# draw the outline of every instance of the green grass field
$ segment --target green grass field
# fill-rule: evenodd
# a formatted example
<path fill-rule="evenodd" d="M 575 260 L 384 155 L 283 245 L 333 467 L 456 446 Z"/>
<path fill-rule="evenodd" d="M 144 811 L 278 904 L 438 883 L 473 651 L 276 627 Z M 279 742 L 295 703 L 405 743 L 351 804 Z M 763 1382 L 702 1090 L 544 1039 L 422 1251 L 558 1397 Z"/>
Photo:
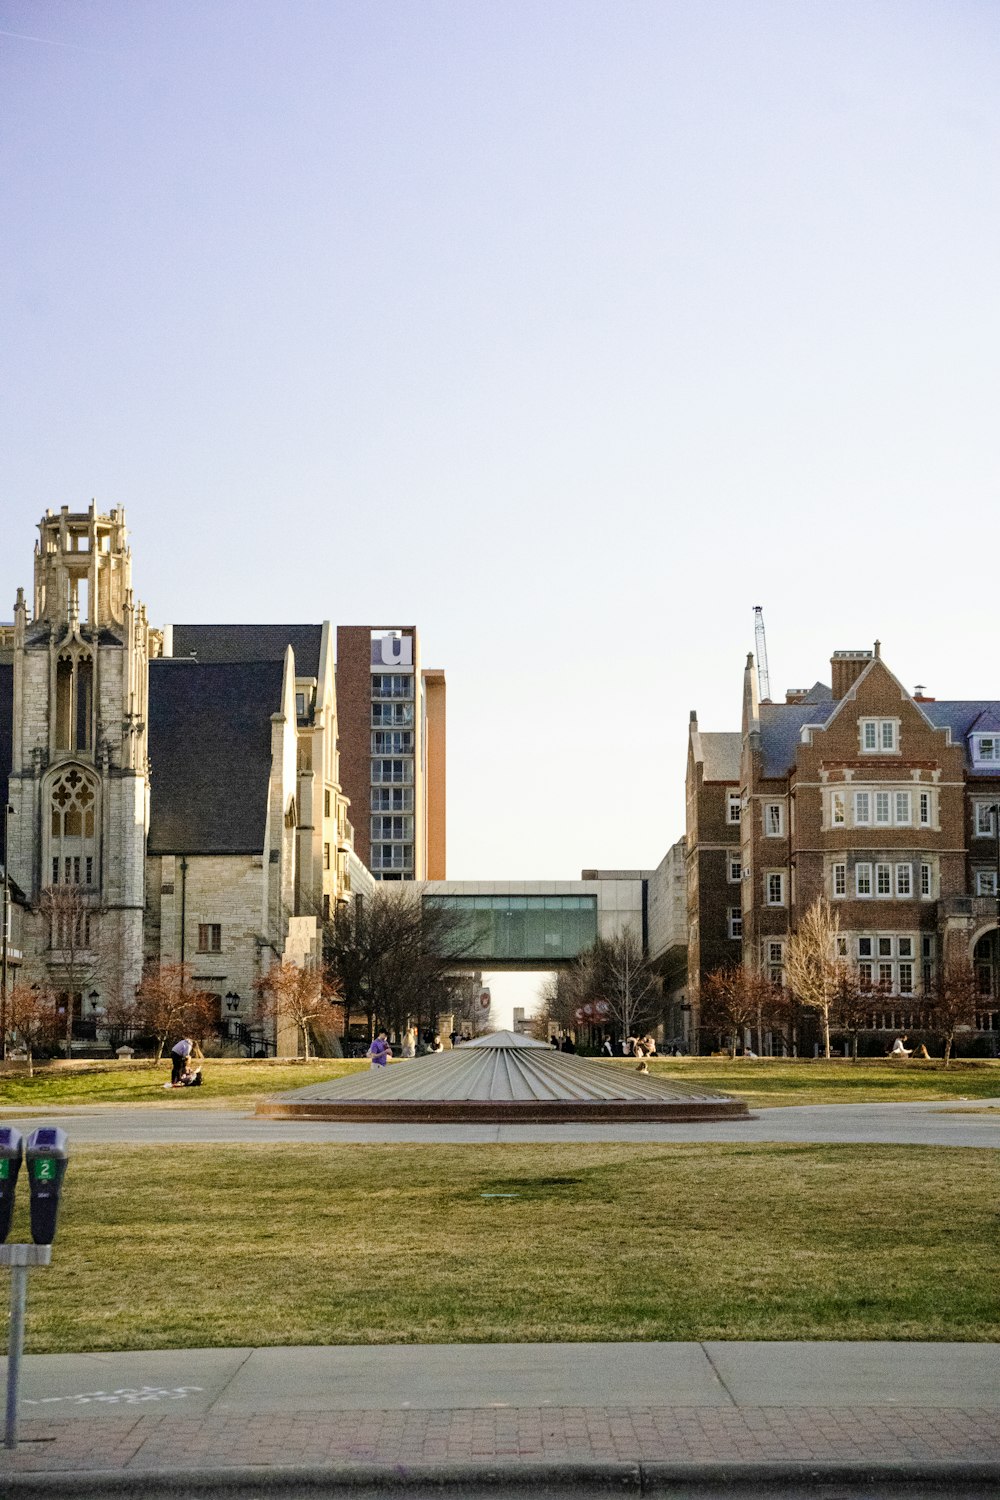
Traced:
<path fill-rule="evenodd" d="M 1000 1153 L 970 1149 L 871 1147 L 561 1145 L 553 1146 L 282 1146 L 77 1149 L 70 1165 L 52 1266 L 31 1276 L 27 1347 L 30 1352 L 270 1344 L 602 1340 L 790 1339 L 993 1340 L 1000 1338 L 997 1207 L 1000 1196 Z"/>
<path fill-rule="evenodd" d="M 651 1060 L 651 1071 L 708 1089 L 737 1094 L 754 1107 L 806 1104 L 883 1102 L 1000 1097 L 1000 1062 L 956 1062 L 946 1070 L 940 1062 L 867 1060 L 854 1064 L 848 1061 L 743 1059 L 693 1057 Z M 367 1068 L 366 1062 L 319 1060 L 308 1063 L 209 1062 L 205 1063 L 205 1088 L 165 1094 L 162 1085 L 169 1077 L 169 1065 L 163 1061 L 156 1069 L 149 1063 L 94 1065 L 91 1070 L 44 1068 L 33 1077 L 10 1075 L 0 1078 L 0 1104 L 26 1108 L 94 1103 L 164 1103 L 173 1108 L 208 1107 L 217 1104 L 250 1107 L 257 1099 Z M 618 1065 L 626 1068 L 635 1065 L 623 1060 Z"/>

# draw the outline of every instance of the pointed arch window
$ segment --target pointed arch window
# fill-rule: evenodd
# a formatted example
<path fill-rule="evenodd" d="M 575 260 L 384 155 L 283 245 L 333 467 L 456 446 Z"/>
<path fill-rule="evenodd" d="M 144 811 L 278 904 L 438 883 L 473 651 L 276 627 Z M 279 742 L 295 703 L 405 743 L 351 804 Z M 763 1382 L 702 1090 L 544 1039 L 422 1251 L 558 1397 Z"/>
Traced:
<path fill-rule="evenodd" d="M 93 747 L 92 725 L 93 721 L 93 662 L 89 651 L 69 650 L 59 657 L 56 670 L 56 749 L 90 751 Z"/>
<path fill-rule="evenodd" d="M 81 885 L 90 887 L 98 884 L 97 856 L 98 848 L 98 790 L 96 780 L 78 767 L 68 766 L 59 771 L 49 785 L 49 874 L 53 885 Z"/>

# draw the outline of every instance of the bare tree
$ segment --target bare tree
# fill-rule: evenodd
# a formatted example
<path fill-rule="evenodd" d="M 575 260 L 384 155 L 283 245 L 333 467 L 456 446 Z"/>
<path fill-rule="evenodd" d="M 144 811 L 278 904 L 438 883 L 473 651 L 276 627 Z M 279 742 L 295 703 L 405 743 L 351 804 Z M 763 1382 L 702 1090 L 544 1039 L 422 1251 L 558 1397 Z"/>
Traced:
<path fill-rule="evenodd" d="M 14 1044 L 23 1047 L 27 1055 L 28 1075 L 33 1077 L 33 1057 L 39 1047 L 58 1043 L 62 1029 L 55 992 L 49 986 L 17 984 L 8 991 L 6 1019 L 7 1023 L 5 1039 L 9 1045 Z"/>
<path fill-rule="evenodd" d="M 188 1028 L 196 1005 L 202 998 L 191 989 L 191 971 L 189 966 L 176 963 L 154 963 L 147 965 L 136 991 L 133 1015 L 136 1026 L 154 1037 L 156 1044 L 154 1063 L 160 1062 L 166 1041 L 173 1035 L 181 1037 Z"/>
<path fill-rule="evenodd" d="M 981 999 L 974 966 L 968 959 L 953 958 L 946 963 L 931 1004 L 931 1028 L 944 1042 L 944 1066 L 949 1066 L 956 1031 L 975 1028 L 977 1006 Z"/>
<path fill-rule="evenodd" d="M 372 895 L 338 909 L 324 927 L 324 953 L 331 982 L 336 986 L 343 1008 L 345 1036 L 349 1030 L 351 1013 L 363 1012 L 371 1036 L 377 1022 L 398 1037 L 413 1021 L 419 1028 L 435 1029 L 438 1016 L 452 1008 L 455 983 L 452 969 L 469 950 L 469 939 L 457 910 L 423 901 L 419 894 L 401 882 L 381 884 Z"/>
<path fill-rule="evenodd" d="M 594 1004 L 601 1017 L 618 1031 L 623 1038 L 644 1032 L 656 1022 L 662 991 L 660 978 L 650 966 L 643 951 L 641 941 L 630 925 L 611 938 L 600 938 L 580 955 L 570 969 L 565 994 L 579 1005 Z"/>
<path fill-rule="evenodd" d="M 856 1062 L 858 1057 L 859 1034 L 870 1027 L 872 1010 L 886 995 L 886 988 L 864 983 L 856 967 L 843 962 L 838 965 L 830 1013 L 831 1029 L 850 1038 L 852 1059 Z"/>
<path fill-rule="evenodd" d="M 45 886 L 40 893 L 38 908 L 49 928 L 49 945 L 53 955 L 53 964 L 61 969 L 66 992 L 64 1045 L 67 1059 L 72 1055 L 73 1014 L 75 996 L 82 993 L 92 966 L 90 954 L 90 925 L 94 915 L 93 905 L 87 891 L 80 885 L 65 883 Z"/>
<path fill-rule="evenodd" d="M 796 933 L 789 939 L 786 966 L 786 971 L 789 985 L 801 1004 L 815 1012 L 820 1020 L 825 1058 L 830 1059 L 830 1018 L 844 964 L 836 955 L 836 945 L 839 932 L 839 916 L 825 899 L 819 898 L 807 910 Z"/>
<path fill-rule="evenodd" d="M 257 983 L 261 1015 L 279 1025 L 293 1025 L 301 1036 L 305 1059 L 310 1058 L 310 1030 L 316 1023 L 333 1023 L 342 1009 L 337 991 L 322 969 L 310 966 L 302 967 L 289 961 L 272 966 Z"/>
<path fill-rule="evenodd" d="M 785 1007 L 784 997 L 780 988 L 764 975 L 744 968 L 741 964 L 714 971 L 707 976 L 701 992 L 702 1025 L 729 1037 L 730 1053 L 735 1059 L 738 1040 L 746 1031 L 756 1028 L 760 1048 L 760 1034 L 764 1028 L 771 1029 L 782 1017 Z"/>

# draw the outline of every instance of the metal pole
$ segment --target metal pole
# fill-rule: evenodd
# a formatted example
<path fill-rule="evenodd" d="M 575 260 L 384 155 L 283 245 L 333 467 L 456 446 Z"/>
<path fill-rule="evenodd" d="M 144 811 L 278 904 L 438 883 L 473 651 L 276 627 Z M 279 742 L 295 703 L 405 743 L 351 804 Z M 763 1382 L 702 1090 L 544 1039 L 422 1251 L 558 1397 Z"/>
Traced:
<path fill-rule="evenodd" d="M 4 865 L 3 869 L 2 940 L 2 972 L 0 972 L 0 1059 L 7 1059 L 7 1039 L 8 947 L 8 933 L 10 902 L 9 882 L 8 817 L 11 807 L 5 800 L 3 808 L 3 849 Z"/>
<path fill-rule="evenodd" d="M 0 1265 L 11 1269 L 10 1317 L 8 1343 L 6 1402 L 5 1447 L 11 1449 L 17 1445 L 20 1372 L 23 1352 L 28 1273 L 31 1266 L 47 1266 L 51 1264 L 52 1245 L 20 1244 L 0 1245 Z"/>
<path fill-rule="evenodd" d="M 996 858 L 995 895 L 997 910 L 997 928 L 994 935 L 993 952 L 993 961 L 994 999 L 996 1007 L 1000 1011 L 1000 802 L 993 807 L 994 826 L 996 839 Z"/>
<path fill-rule="evenodd" d="M 11 1266 L 11 1289 L 6 1402 L 5 1447 L 11 1450 L 18 1445 L 18 1419 L 20 1372 L 24 1338 L 24 1331 L 29 1267 L 25 1265 Z"/>

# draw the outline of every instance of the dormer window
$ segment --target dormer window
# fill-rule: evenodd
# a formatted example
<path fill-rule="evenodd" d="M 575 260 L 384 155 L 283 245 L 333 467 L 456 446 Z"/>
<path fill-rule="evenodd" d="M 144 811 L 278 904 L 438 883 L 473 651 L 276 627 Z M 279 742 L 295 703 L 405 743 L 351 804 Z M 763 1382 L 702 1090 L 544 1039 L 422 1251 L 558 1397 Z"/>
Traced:
<path fill-rule="evenodd" d="M 899 721 L 895 719 L 861 719 L 859 723 L 859 737 L 861 750 L 865 753 L 894 753 L 898 751 Z"/>
<path fill-rule="evenodd" d="M 976 734 L 971 737 L 971 744 L 972 758 L 974 764 L 1000 768 L 1000 734 Z"/>

